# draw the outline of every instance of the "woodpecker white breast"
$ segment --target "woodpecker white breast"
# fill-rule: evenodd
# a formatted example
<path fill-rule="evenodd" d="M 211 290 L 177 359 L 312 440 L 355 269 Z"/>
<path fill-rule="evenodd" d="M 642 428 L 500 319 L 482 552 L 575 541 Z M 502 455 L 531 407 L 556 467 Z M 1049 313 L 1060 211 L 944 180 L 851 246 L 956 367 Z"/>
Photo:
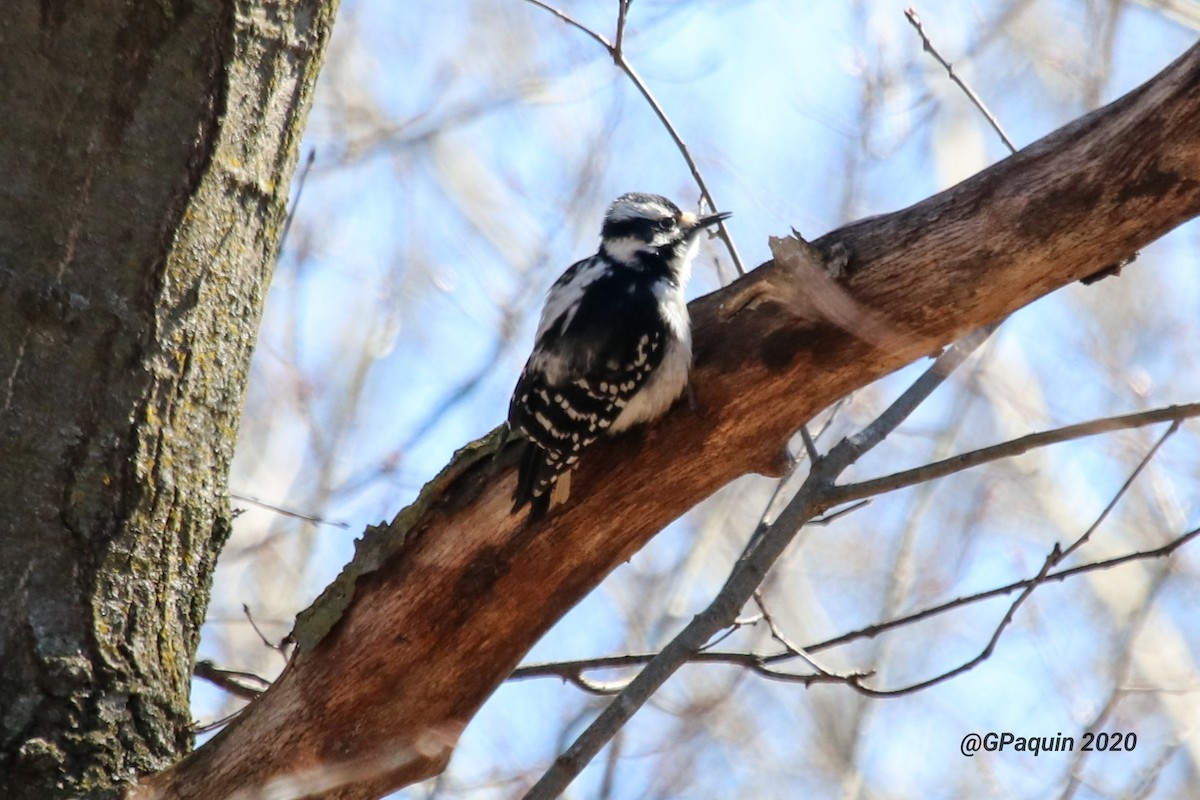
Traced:
<path fill-rule="evenodd" d="M 606 211 L 598 253 L 571 266 L 551 287 L 540 320 L 533 351 L 518 382 L 509 406 L 509 426 L 530 439 L 519 472 L 513 512 L 529 503 L 533 520 L 543 515 L 549 506 L 551 489 L 576 464 L 581 451 L 605 433 L 616 433 L 662 416 L 686 389 L 691 361 L 691 331 L 684 293 L 701 230 L 728 216 L 724 213 L 698 218 L 659 195 L 632 193 L 620 196 Z"/>

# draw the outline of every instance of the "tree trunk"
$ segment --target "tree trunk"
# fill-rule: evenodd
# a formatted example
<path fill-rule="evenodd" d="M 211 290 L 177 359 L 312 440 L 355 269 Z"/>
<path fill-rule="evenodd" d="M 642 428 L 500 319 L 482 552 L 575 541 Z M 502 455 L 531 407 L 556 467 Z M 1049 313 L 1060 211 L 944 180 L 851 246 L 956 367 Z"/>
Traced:
<path fill-rule="evenodd" d="M 1200 50 L 1198 45 L 1142 88 L 1064 128 L 963 183 L 910 208 L 834 231 L 816 243 L 837 282 L 824 278 L 798 243 L 778 242 L 776 258 L 737 283 L 692 305 L 696 331 L 695 384 L 703 414 L 681 407 L 650 429 L 595 445 L 573 478 L 573 497 L 564 508 L 533 527 L 509 514 L 513 470 L 493 468 L 494 441 L 485 440 L 461 453 L 389 527 L 369 530 L 352 564 L 297 624 L 298 651 L 279 680 L 219 736 L 171 770 L 144 781 L 136 797 L 201 799 L 268 789 L 287 797 L 372 798 L 441 770 L 463 726 L 539 637 L 568 609 L 671 520 L 732 479 L 747 472 L 776 472 L 784 444 L 798 426 L 836 399 L 1066 284 L 1116 268 L 1147 244 L 1200 212 Z"/>
<path fill-rule="evenodd" d="M 113 797 L 139 774 L 164 769 L 192 747 L 188 688 L 214 563 L 230 527 L 226 483 L 261 306 L 273 264 L 301 131 L 336 3 L 311 0 L 282 4 L 203 0 L 61 2 L 11 3 L 0 26 L 0 347 L 0 751 L 0 796 L 6 798 Z"/>

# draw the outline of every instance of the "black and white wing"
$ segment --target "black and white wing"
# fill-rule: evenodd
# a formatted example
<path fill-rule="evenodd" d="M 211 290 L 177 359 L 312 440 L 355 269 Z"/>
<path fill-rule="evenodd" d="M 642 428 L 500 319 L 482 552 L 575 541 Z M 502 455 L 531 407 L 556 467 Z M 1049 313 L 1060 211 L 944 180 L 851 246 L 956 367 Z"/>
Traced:
<path fill-rule="evenodd" d="M 519 380 L 509 408 L 509 426 L 524 433 L 530 441 L 522 460 L 514 502 L 514 512 L 529 503 L 533 520 L 542 516 L 549 507 L 551 492 L 557 480 L 577 463 L 580 452 L 608 430 L 662 361 L 667 330 L 650 287 L 636 283 L 599 257 L 576 263 L 553 287 L 540 324 L 535 348 Z"/>

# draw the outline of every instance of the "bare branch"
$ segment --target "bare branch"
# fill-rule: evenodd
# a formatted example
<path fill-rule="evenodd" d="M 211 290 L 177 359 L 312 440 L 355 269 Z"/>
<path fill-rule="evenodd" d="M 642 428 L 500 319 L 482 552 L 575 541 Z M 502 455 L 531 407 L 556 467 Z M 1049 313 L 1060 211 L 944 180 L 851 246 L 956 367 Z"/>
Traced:
<path fill-rule="evenodd" d="M 1013 154 L 1018 150 L 1003 129 L 995 116 L 967 83 L 961 79 L 955 71 L 951 63 L 945 59 L 933 44 L 926 33 L 922 23 L 914 8 L 910 7 L 905 10 L 905 17 L 914 28 L 922 39 L 924 50 L 935 58 L 946 70 L 949 77 L 967 96 L 975 106 L 983 115 L 1007 147 Z"/>
<path fill-rule="evenodd" d="M 1062 558 L 1069 556 L 1085 544 L 1096 530 L 1110 514 L 1115 507 L 1124 496 L 1137 478 L 1166 442 L 1170 438 L 1178 431 L 1182 423 L 1182 418 L 1176 418 L 1169 427 L 1140 461 L 1100 514 L 1093 522 L 1084 533 L 1079 536 L 1072 544 L 1063 551 Z"/>
<path fill-rule="evenodd" d="M 644 665 L 654 660 L 658 653 L 635 653 L 593 659 L 528 665 L 515 670 L 508 680 L 516 681 L 540 678 L 555 677 L 576 686 L 589 694 L 605 696 L 617 695 L 628 686 L 629 681 L 601 682 L 586 678 L 583 672 Z M 807 660 L 802 653 L 787 652 L 771 654 L 724 651 L 699 651 L 687 661 L 693 664 L 713 664 L 737 666 L 749 669 L 764 677 L 785 682 L 800 683 L 808 686 L 820 683 L 853 683 L 869 676 L 869 673 L 844 674 L 818 669 L 817 673 L 803 674 L 787 673 L 772 669 L 770 665 L 796 658 Z"/>
<path fill-rule="evenodd" d="M 818 662 L 801 646 L 797 644 L 786 635 L 770 613 L 761 592 L 756 590 L 753 595 L 753 599 L 769 629 L 772 638 L 784 647 L 784 653 L 803 660 L 820 675 L 839 679 L 847 684 L 855 685 L 863 678 L 868 677 L 869 673 L 841 673 L 827 668 Z"/>
<path fill-rule="evenodd" d="M 765 654 L 702 650 L 688 659 L 688 663 L 711 663 L 753 666 L 758 674 L 775 679 L 789 675 L 766 669 L 776 664 L 828 649 L 858 640 L 874 638 L 879 635 L 950 611 L 1014 592 L 1028 590 L 1042 583 L 1061 582 L 1073 577 L 1134 562 L 1168 557 L 1200 535 L 1200 527 L 1180 535 L 1160 547 L 1126 554 L 1121 556 L 1048 573 L 1039 578 L 1040 574 L 993 589 L 956 599 L 884 622 L 871 625 L 802 647 L 773 635 L 785 649 L 780 653 Z M 575 684 L 575 678 L 587 671 L 642 666 L 652 662 L 659 652 L 645 652 L 527 665 L 514 670 L 508 680 L 557 677 Z M 871 673 L 859 673 L 847 676 L 828 673 L 828 677 L 841 678 L 840 682 L 851 683 L 856 690 L 864 688 L 854 684 L 852 679 L 866 677 Z M 892 692 L 867 689 L 865 693 L 885 697 L 916 690 L 910 688 Z M 615 693 L 611 688 L 601 692 L 592 691 L 599 685 L 594 683 L 585 689 L 592 693 L 608 695 Z M 623 688 L 628 682 L 614 682 L 613 686 Z M 790 680 L 815 676 L 788 676 Z"/>
<path fill-rule="evenodd" d="M 820 457 L 820 453 L 816 447 L 815 442 L 808 430 L 807 425 L 800 427 L 800 432 L 805 451 L 809 458 L 811 463 L 815 463 Z"/>
<path fill-rule="evenodd" d="M 616 52 L 616 47 L 603 36 L 559 9 L 541 0 L 526 0 L 526 1 L 551 13 L 561 21 L 579 30 L 601 45 L 611 54 Z"/>
<path fill-rule="evenodd" d="M 1029 580 L 997 626 L 985 647 L 973 658 L 955 668 L 928 679 L 897 689 L 879 690 L 859 684 L 853 685 L 857 690 L 871 697 L 894 697 L 913 693 L 941 683 L 966 672 L 990 658 L 999 640 L 1014 618 L 1017 610 L 1031 595 L 1036 588 L 1047 580 L 1051 570 L 1086 542 L 1092 534 L 1108 516 L 1149 462 L 1158 452 L 1163 444 L 1178 430 L 1181 422 L 1177 419 L 1141 460 L 1128 478 L 1099 515 L 1087 529 L 1071 546 L 1063 551 L 1056 542 L 1036 576 Z"/>
<path fill-rule="evenodd" d="M 314 164 L 316 156 L 316 149 L 310 149 L 298 176 L 296 180 L 296 190 L 286 217 L 281 234 L 277 251 L 282 254 L 287 243 L 290 231 L 310 173 Z"/>
<path fill-rule="evenodd" d="M 962 597 L 881 623 L 868 626 L 806 646 L 808 652 L 817 652 L 858 640 L 873 638 L 882 633 L 962 607 L 1022 590 L 1033 584 L 1033 578 L 1017 581 L 993 589 Z M 1108 569 L 1135 561 L 1167 557 L 1199 535 L 1200 527 L 1179 536 L 1161 547 L 1132 553 L 1049 573 L 1042 582 L 1060 582 L 1078 575 Z"/>
<path fill-rule="evenodd" d="M 715 211 L 720 209 L 689 149 L 682 137 L 646 84 L 631 64 L 618 54 L 619 65 L 649 104 L 675 143 L 677 148 L 685 160 L 710 210 Z M 717 223 L 718 233 L 728 251 L 739 276 L 746 275 L 745 266 L 729 232 L 726 222 L 722 220 Z"/>
<path fill-rule="evenodd" d="M 835 505 L 906 488 L 950 475 L 994 461 L 1021 455 L 1038 448 L 1120 430 L 1126 430 L 1170 421 L 1177 423 L 1200 415 L 1200 403 L 1192 403 L 1131 414 L 1093 420 L 1049 431 L 1032 434 L 879 478 L 834 487 L 829 490 L 828 498 Z M 1170 432 L 1174 432 L 1178 425 L 1173 425 Z"/>
<path fill-rule="evenodd" d="M 193 670 L 194 675 L 214 685 L 235 696 L 249 700 L 255 699 L 270 686 L 270 681 L 253 673 L 247 672 L 221 669 L 217 667 L 209 660 L 202 660 L 197 662 Z"/>
<path fill-rule="evenodd" d="M 259 638 L 264 646 L 276 652 L 286 661 L 288 658 L 288 646 L 286 642 L 273 642 L 264 634 L 255 621 L 248 605 L 243 602 L 242 607 L 243 613 L 254 632 Z"/>
<path fill-rule="evenodd" d="M 821 469 L 827 471 L 829 477 L 827 486 L 823 487 L 823 492 L 829 492 L 833 485 L 833 480 L 850 465 L 881 442 L 893 431 L 956 369 L 990 336 L 999 323 L 994 323 L 971 333 L 947 348 L 921 376 L 877 418 L 869 425 L 857 434 L 842 440 L 821 461 Z"/>
<path fill-rule="evenodd" d="M 253 497 L 230 491 L 229 498 L 253 505 L 276 513 L 285 516 L 320 525 L 325 525 L 342 529 L 349 529 L 349 524 L 343 522 L 328 520 L 322 517 L 308 513 L 291 510 Z"/>
<path fill-rule="evenodd" d="M 811 526 L 822 526 L 827 525 L 852 513 L 870 504 L 872 499 L 866 498 L 843 508 L 828 513 L 822 516 L 811 519 L 807 524 Z"/>
<path fill-rule="evenodd" d="M 629 7 L 632 0 L 618 0 L 619 6 L 615 40 L 613 49 L 619 67 L 623 56 L 624 31 L 628 17 Z"/>
<path fill-rule="evenodd" d="M 881 690 L 861 685 L 854 686 L 857 690 L 868 696 L 880 698 L 907 695 L 941 683 L 968 671 L 989 658 L 992 654 L 999 640 L 1014 618 L 1017 610 L 1024 604 L 1036 587 L 1045 581 L 1052 567 L 1060 561 L 1063 554 L 1056 543 L 1051 551 L 1046 557 L 1040 570 L 1028 583 L 1011 605 L 993 632 L 985 647 L 973 658 L 954 668 L 929 679 L 896 689 Z"/>
<path fill-rule="evenodd" d="M 700 170 L 681 135 L 647 85 L 625 57 L 622 49 L 629 4 L 628 0 L 620 0 L 617 30 L 617 44 L 610 43 L 606 38 L 560 10 L 540 0 L 525 0 L 530 3 L 550 12 L 564 22 L 583 32 L 606 49 L 616 65 L 630 80 L 646 100 L 682 155 L 709 209 L 715 211 L 720 210 Z M 719 221 L 718 234 L 724 243 L 739 275 L 746 275 L 746 269 L 724 221 Z"/>

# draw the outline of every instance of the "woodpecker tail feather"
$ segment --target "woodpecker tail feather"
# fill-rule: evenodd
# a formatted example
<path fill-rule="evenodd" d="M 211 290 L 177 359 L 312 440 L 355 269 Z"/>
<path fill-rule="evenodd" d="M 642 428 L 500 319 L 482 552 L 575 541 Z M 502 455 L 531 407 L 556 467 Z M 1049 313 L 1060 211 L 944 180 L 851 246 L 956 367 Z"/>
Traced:
<path fill-rule="evenodd" d="M 535 522 L 543 517 L 549 509 L 551 498 L 551 489 L 565 465 L 560 461 L 551 459 L 547 451 L 534 442 L 527 440 L 518 473 L 518 480 L 514 496 L 514 502 L 511 513 L 516 513 L 527 504 L 530 506 L 529 522 Z"/>

